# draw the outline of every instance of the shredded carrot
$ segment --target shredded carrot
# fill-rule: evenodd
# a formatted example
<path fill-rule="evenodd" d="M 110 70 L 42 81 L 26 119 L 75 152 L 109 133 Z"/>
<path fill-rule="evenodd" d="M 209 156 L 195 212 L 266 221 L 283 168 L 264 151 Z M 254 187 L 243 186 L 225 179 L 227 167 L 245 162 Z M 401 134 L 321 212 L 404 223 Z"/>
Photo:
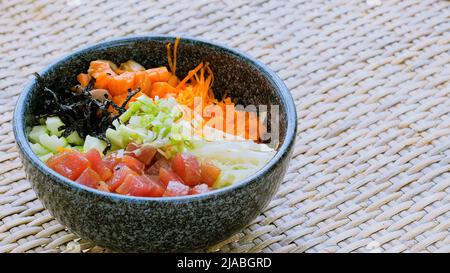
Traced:
<path fill-rule="evenodd" d="M 171 72 L 174 74 L 172 75 L 176 75 L 176 66 L 177 58 L 177 54 L 180 38 L 181 37 L 176 37 L 176 40 L 174 46 L 174 51 L 173 66 L 173 70 Z"/>
<path fill-rule="evenodd" d="M 170 41 L 167 45 L 168 65 L 172 74 L 175 75 L 176 73 L 176 66 L 177 54 L 180 38 L 181 37 L 176 37 L 176 41 L 175 39 L 173 54 L 171 48 L 172 43 L 171 45 Z"/>
<path fill-rule="evenodd" d="M 203 125 L 207 124 L 213 127 L 238 136 L 257 141 L 260 137 L 258 128 L 264 128 L 260 122 L 256 113 L 245 112 L 236 110 L 234 104 L 231 99 L 225 95 L 220 101 L 215 98 L 214 93 L 211 87 L 213 83 L 214 77 L 212 70 L 207 62 L 206 64 L 200 63 L 195 69 L 191 70 L 185 78 L 181 81 L 177 87 L 178 91 L 177 100 L 180 104 L 185 105 L 202 116 L 205 121 Z M 217 116 L 210 116 L 210 112 L 214 113 L 214 107 L 220 107 L 222 113 Z M 231 106 L 231 113 L 226 112 L 227 106 Z M 237 125 L 244 123 L 243 129 Z M 200 99 L 200 103 L 196 104 L 196 100 Z M 226 116 L 231 115 L 231 118 Z M 243 118 L 244 120 L 238 118 Z"/>
<path fill-rule="evenodd" d="M 202 68 L 203 68 L 204 64 L 202 63 L 200 63 L 197 67 L 192 70 L 189 71 L 187 76 L 176 86 L 176 90 L 182 89 L 180 88 L 189 80 Z"/>

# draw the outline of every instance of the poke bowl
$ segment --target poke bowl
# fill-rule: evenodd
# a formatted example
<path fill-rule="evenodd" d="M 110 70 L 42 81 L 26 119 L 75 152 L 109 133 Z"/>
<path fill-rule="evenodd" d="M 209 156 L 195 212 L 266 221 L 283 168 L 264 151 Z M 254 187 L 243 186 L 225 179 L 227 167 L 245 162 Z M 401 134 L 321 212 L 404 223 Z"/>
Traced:
<path fill-rule="evenodd" d="M 95 244 L 115 251 L 132 252 L 180 252 L 204 249 L 222 241 L 244 228 L 263 211 L 275 194 L 284 177 L 292 152 L 297 126 L 295 105 L 287 88 L 279 77 L 263 64 L 241 51 L 197 38 L 158 35 L 127 37 L 108 41 L 84 48 L 64 57 L 50 65 L 32 79 L 20 95 L 14 113 L 13 128 L 20 156 L 33 189 L 51 215 L 76 235 Z M 236 111 L 219 117 L 218 112 L 206 116 L 203 108 Z M 257 129 L 251 130 L 248 126 L 254 119 Z M 226 130 L 227 124 L 236 125 L 238 129 Z M 258 107 L 247 108 L 250 104 Z"/>

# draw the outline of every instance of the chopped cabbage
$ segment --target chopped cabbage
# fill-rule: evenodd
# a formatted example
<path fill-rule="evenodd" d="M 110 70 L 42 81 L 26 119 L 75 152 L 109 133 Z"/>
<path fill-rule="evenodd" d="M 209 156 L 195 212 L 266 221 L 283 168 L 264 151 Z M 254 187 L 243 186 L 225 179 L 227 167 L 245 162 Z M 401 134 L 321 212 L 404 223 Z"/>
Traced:
<path fill-rule="evenodd" d="M 217 140 L 213 141 L 199 140 L 193 141 L 193 146 L 189 153 L 191 153 L 199 158 L 211 160 L 215 165 L 221 169 L 221 174 L 213 187 L 222 187 L 233 184 L 246 178 L 266 165 L 275 154 L 275 150 L 264 144 L 260 144 L 249 141 L 237 141 Z"/>
<path fill-rule="evenodd" d="M 107 138 L 115 145 L 120 148 L 125 148 L 127 144 L 131 142 L 139 144 L 145 143 L 149 143 L 154 147 L 158 149 L 168 158 L 190 146 L 191 136 L 183 133 L 186 125 L 181 122 L 182 112 L 178 107 L 176 100 L 172 98 L 154 100 L 144 95 L 138 98 L 135 102 L 130 103 L 128 110 L 119 117 L 119 122 L 113 122 L 115 129 L 108 129 L 106 133 Z"/>

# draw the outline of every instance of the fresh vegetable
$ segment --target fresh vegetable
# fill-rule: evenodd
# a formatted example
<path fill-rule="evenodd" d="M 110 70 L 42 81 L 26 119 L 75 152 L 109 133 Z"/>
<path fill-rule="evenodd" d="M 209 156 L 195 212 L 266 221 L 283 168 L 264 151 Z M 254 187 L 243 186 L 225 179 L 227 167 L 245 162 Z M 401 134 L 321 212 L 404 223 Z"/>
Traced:
<path fill-rule="evenodd" d="M 48 130 L 50 131 L 51 135 L 60 136 L 61 136 L 62 131 L 61 131 L 58 129 L 64 125 L 60 118 L 55 116 L 56 117 L 48 117 L 46 120 L 46 125 Z"/>
<path fill-rule="evenodd" d="M 92 137 L 88 135 L 85 139 L 83 148 L 85 152 L 86 152 L 92 149 L 97 149 L 101 154 L 106 149 L 107 145 L 108 144 L 104 141 L 94 137 Z"/>
<path fill-rule="evenodd" d="M 48 131 L 46 126 L 42 125 L 37 125 L 39 126 L 34 126 L 31 131 L 28 135 L 28 137 L 31 141 L 33 143 L 39 143 L 41 134 L 42 135 L 48 135 L 49 131 Z"/>
<path fill-rule="evenodd" d="M 43 125 L 34 126 L 28 135 L 30 142 L 31 149 L 37 154 L 42 161 L 46 162 L 49 158 L 58 153 L 60 149 L 64 148 L 68 148 L 81 151 L 84 151 L 78 147 L 84 143 L 84 142 L 76 131 L 74 131 L 66 138 L 60 135 L 64 134 L 64 130 L 65 124 L 57 117 L 48 117 L 45 119 L 41 120 Z"/>
<path fill-rule="evenodd" d="M 54 153 L 56 153 L 58 152 L 58 148 L 65 147 L 69 144 L 68 143 L 66 139 L 62 137 L 58 138 L 56 135 L 52 135 L 50 136 L 46 134 L 42 134 L 44 135 L 40 135 L 39 139 L 39 143 L 49 150 Z"/>
<path fill-rule="evenodd" d="M 137 99 L 137 101 L 132 103 L 126 112 L 121 115 L 118 122 L 114 123 L 115 129 L 108 129 L 106 135 L 114 145 L 120 148 L 125 148 L 130 143 L 140 144 L 147 143 L 151 145 L 154 149 L 158 149 L 168 158 L 179 152 L 184 151 L 186 147 L 190 145 L 190 136 L 183 133 L 183 124 L 178 121 L 181 121 L 182 113 L 175 100 L 171 98 L 162 100 L 154 100 L 144 95 Z"/>
<path fill-rule="evenodd" d="M 43 155 L 39 156 L 39 159 L 44 162 L 45 162 L 54 155 L 52 154 L 54 153 L 50 153 Z"/>
<path fill-rule="evenodd" d="M 45 155 L 49 153 L 50 153 L 50 151 L 42 146 L 42 145 L 38 143 L 36 143 L 32 144 L 34 143 L 30 144 L 31 148 L 36 154 L 40 156 Z"/>
<path fill-rule="evenodd" d="M 83 145 L 84 141 L 79 135 L 76 131 L 73 131 L 70 135 L 66 136 L 68 137 L 66 138 L 69 144 L 77 145 L 78 146 Z"/>

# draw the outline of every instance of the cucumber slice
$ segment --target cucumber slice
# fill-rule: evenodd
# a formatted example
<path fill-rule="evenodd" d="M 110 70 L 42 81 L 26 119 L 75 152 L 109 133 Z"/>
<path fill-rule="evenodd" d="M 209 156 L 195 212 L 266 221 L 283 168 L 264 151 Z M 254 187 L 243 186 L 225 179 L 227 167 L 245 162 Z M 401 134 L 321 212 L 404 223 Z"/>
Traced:
<path fill-rule="evenodd" d="M 61 136 L 62 131 L 58 130 L 58 128 L 64 125 L 64 124 L 59 117 L 48 117 L 46 120 L 46 125 L 51 135 Z"/>
<path fill-rule="evenodd" d="M 68 144 L 66 139 L 62 137 L 60 138 L 54 135 L 50 136 L 46 134 L 44 134 L 39 137 L 40 143 L 42 145 L 46 148 L 50 150 L 51 152 L 56 153 L 58 152 L 58 147 L 66 147 Z"/>
<path fill-rule="evenodd" d="M 99 139 L 88 135 L 85 140 L 83 148 L 84 152 L 88 152 L 89 150 L 93 148 L 97 149 L 100 153 L 103 153 L 107 145 L 105 141 Z"/>
<path fill-rule="evenodd" d="M 120 149 L 124 149 L 123 148 L 118 146 L 113 143 L 111 143 L 111 148 L 110 149 L 111 151 L 115 151 Z"/>
<path fill-rule="evenodd" d="M 28 136 L 31 141 L 31 142 L 35 143 L 39 143 L 39 137 L 42 135 L 46 135 L 48 134 L 48 130 L 47 130 L 46 126 L 39 125 L 41 126 L 34 126 Z"/>
<path fill-rule="evenodd" d="M 116 130 L 110 128 L 106 130 L 106 137 L 110 140 L 113 145 L 117 147 L 124 148 L 127 144 L 125 137 Z"/>
<path fill-rule="evenodd" d="M 43 155 L 39 156 L 39 159 L 44 162 L 46 162 L 49 158 L 53 156 L 53 154 L 51 153 L 50 153 Z"/>
<path fill-rule="evenodd" d="M 41 144 L 37 143 L 33 144 L 30 144 L 31 148 L 35 154 L 36 153 L 39 156 L 45 155 L 49 153 L 50 153 L 50 151 L 42 146 Z"/>
<path fill-rule="evenodd" d="M 83 140 L 76 131 L 74 131 L 66 138 L 69 143 L 75 145 L 83 145 Z"/>

